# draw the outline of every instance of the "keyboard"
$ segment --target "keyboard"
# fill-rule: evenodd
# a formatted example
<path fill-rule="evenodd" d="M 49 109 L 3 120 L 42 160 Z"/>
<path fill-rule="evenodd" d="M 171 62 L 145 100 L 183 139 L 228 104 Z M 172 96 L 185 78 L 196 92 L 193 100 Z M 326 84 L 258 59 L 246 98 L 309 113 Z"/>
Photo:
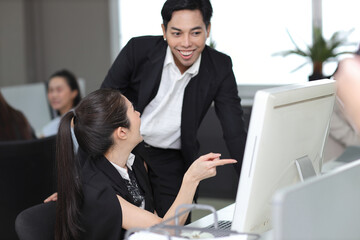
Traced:
<path fill-rule="evenodd" d="M 219 221 L 218 222 L 218 229 L 225 230 L 230 230 L 231 228 L 231 223 L 233 222 L 225 220 L 221 220 Z M 214 224 L 212 224 L 206 227 L 204 228 L 209 229 L 215 229 L 215 228 Z"/>

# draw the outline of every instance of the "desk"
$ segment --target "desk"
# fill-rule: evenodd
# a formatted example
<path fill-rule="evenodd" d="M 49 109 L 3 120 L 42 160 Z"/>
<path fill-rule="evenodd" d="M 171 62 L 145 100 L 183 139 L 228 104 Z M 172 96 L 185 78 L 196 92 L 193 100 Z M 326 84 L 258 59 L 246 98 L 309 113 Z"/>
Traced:
<path fill-rule="evenodd" d="M 218 219 L 219 220 L 223 220 L 232 221 L 235 208 L 235 203 L 233 203 L 217 211 Z M 214 223 L 214 218 L 213 214 L 210 214 L 206 216 L 193 222 L 186 226 L 194 227 L 203 228 L 208 226 Z"/>
<path fill-rule="evenodd" d="M 218 219 L 219 220 L 223 220 L 232 221 L 235 208 L 235 203 L 233 203 L 217 211 Z M 193 227 L 197 227 L 201 228 L 206 227 L 212 224 L 213 224 L 214 220 L 213 214 L 210 214 L 189 224 L 188 226 Z M 331 171 L 338 167 L 343 166 L 345 161 L 337 161 L 339 160 L 335 161 L 327 162 L 323 167 L 323 173 L 326 173 Z"/>
<path fill-rule="evenodd" d="M 358 224 L 360 221 L 360 189 L 356 183 L 360 182 L 360 159 L 336 169 L 329 171 L 321 176 L 307 180 L 305 182 L 279 190 L 273 197 L 273 225 L 275 231 L 271 230 L 261 234 L 260 240 L 267 240 L 274 239 L 275 233 L 277 239 L 359 239 L 360 231 Z M 230 205 L 217 211 L 219 220 L 232 220 L 235 204 Z M 190 224 L 189 226 L 198 227 L 205 227 L 213 223 L 213 217 L 210 213 L 209 215 Z"/>
<path fill-rule="evenodd" d="M 221 220 L 232 221 L 234 212 L 235 210 L 235 203 L 233 203 L 217 211 L 218 219 L 219 220 Z M 187 226 L 193 227 L 202 228 L 206 227 L 214 223 L 214 218 L 213 214 L 210 214 L 189 224 Z M 258 240 L 272 240 L 272 230 L 269 231 L 264 233 L 263 233 Z"/>

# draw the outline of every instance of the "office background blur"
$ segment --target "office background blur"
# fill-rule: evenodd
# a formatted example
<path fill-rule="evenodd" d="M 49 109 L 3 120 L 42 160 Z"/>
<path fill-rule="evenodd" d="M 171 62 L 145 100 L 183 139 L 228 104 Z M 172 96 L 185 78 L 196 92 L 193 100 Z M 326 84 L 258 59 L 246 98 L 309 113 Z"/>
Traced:
<path fill-rule="evenodd" d="M 52 73 L 60 69 L 66 68 L 72 71 L 83 80 L 83 95 L 99 88 L 110 66 L 121 49 L 131 37 L 142 35 L 161 35 L 161 17 L 160 13 L 164 0 L 0 0 L 0 88 L 45 82 Z M 245 113 L 248 122 L 251 110 L 251 99 L 256 89 L 277 85 L 307 81 L 313 67 L 309 63 L 299 70 L 291 73 L 295 68 L 304 63 L 305 59 L 298 56 L 274 57 L 272 53 L 295 48 L 286 32 L 288 31 L 302 48 L 312 43 L 313 7 L 320 0 L 256 0 L 250 1 L 228 0 L 211 0 L 215 12 L 212 19 L 211 40 L 216 44 L 215 48 L 231 56 L 235 75 L 239 86 L 239 93 L 243 100 Z M 327 39 L 336 31 L 345 31 L 354 30 L 348 38 L 349 42 L 360 43 L 359 15 L 360 0 L 323 0 L 321 14 L 323 35 Z M 220 125 L 209 120 L 205 120 L 199 132 L 201 141 L 213 139 L 206 134 L 210 126 L 216 126 L 216 139 L 222 142 L 212 141 L 202 151 L 225 148 L 221 135 Z M 204 192 L 203 196 L 213 188 L 225 190 L 217 195 L 232 201 L 235 197 L 237 182 L 229 186 L 223 186 L 214 180 L 210 180 L 203 186 Z M 331 75 L 335 69 L 337 62 L 324 65 L 324 75 Z M 359 45 L 355 44 L 338 50 L 355 51 Z M 215 119 L 213 110 L 211 110 L 208 119 Z M 224 171 L 220 177 L 229 177 L 228 172 Z M 219 205 L 228 203 L 223 201 Z M 19 94 L 20 101 L 23 96 Z M 208 202 L 213 205 L 218 203 Z M 347 56 L 343 55 L 339 59 Z"/>
<path fill-rule="evenodd" d="M 161 34 L 161 19 L 160 12 L 164 0 L 4 0 L 0 0 L 0 87 L 45 81 L 50 74 L 59 69 L 64 68 L 70 69 L 86 82 L 86 93 L 98 88 L 112 62 L 122 47 L 131 37 L 146 34 Z M 298 71 L 290 73 L 294 69 L 306 60 L 298 56 L 274 57 L 272 53 L 295 48 L 286 32 L 288 30 L 300 47 L 311 43 L 312 29 L 312 4 L 320 0 L 277 0 L 269 1 L 263 0 L 249 1 L 227 0 L 212 0 L 214 11 L 211 36 L 218 50 L 226 53 L 232 57 L 237 82 L 242 85 L 261 84 L 282 84 L 306 81 L 311 71 L 311 63 Z M 334 31 L 355 29 L 349 37 L 349 42 L 359 42 L 360 35 L 358 11 L 360 2 L 356 0 L 322 0 L 322 22 L 324 38 L 329 38 Z M 324 74 L 331 74 L 337 66 L 335 62 L 324 65 Z M 355 50 L 357 46 L 350 46 L 348 50 Z"/>

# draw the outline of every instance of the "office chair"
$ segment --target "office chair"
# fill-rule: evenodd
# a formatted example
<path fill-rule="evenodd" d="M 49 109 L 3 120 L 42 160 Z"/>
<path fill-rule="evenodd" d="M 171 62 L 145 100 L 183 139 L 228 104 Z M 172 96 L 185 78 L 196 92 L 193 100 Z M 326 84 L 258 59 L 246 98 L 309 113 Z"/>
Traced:
<path fill-rule="evenodd" d="M 42 203 L 26 209 L 18 214 L 15 221 L 15 229 L 18 236 L 20 240 L 50 240 L 54 239 L 55 224 L 56 212 L 56 202 L 50 202 L 48 203 Z"/>
<path fill-rule="evenodd" d="M 17 239 L 14 226 L 16 216 L 25 209 L 43 202 L 44 199 L 56 191 L 55 151 L 56 136 L 52 136 L 46 138 L 33 140 L 4 142 L 0 142 L 0 210 L 0 239 Z"/>

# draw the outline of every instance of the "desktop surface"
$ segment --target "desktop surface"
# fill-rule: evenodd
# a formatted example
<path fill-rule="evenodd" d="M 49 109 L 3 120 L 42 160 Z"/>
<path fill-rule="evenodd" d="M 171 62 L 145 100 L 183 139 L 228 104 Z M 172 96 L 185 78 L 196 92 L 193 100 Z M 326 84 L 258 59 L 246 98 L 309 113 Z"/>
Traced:
<path fill-rule="evenodd" d="M 232 221 L 235 208 L 235 203 L 233 203 L 221 209 L 216 212 L 217 213 L 218 219 L 219 221 L 223 220 L 228 221 Z M 210 214 L 193 222 L 187 225 L 187 226 L 200 228 L 204 228 L 214 223 L 214 218 L 213 214 Z"/>
<path fill-rule="evenodd" d="M 216 212 L 218 217 L 218 221 L 232 221 L 234 212 L 235 210 L 235 203 L 232 203 L 225 207 L 221 209 L 220 209 Z M 214 218 L 213 214 L 210 214 L 189 224 L 186 226 L 197 228 L 206 228 L 211 225 L 214 224 Z M 273 231 L 271 230 L 260 234 L 260 238 L 257 239 L 259 240 L 273 240 Z"/>
<path fill-rule="evenodd" d="M 235 203 L 232 203 L 216 212 L 218 217 L 218 221 L 232 221 L 234 212 L 235 210 Z M 187 226 L 191 227 L 200 228 L 205 228 L 213 224 L 214 224 L 214 218 L 213 214 L 210 214 L 193 222 L 187 225 Z M 323 172 L 326 173 L 330 173 L 333 171 L 337 171 L 338 167 L 340 169 L 342 169 L 340 168 L 347 164 L 342 159 L 338 159 L 338 160 L 330 162 L 327 163 L 323 165 L 323 168 L 327 170 Z M 274 230 L 272 229 L 270 230 L 265 232 L 261 234 L 259 240 L 274 240 Z"/>

